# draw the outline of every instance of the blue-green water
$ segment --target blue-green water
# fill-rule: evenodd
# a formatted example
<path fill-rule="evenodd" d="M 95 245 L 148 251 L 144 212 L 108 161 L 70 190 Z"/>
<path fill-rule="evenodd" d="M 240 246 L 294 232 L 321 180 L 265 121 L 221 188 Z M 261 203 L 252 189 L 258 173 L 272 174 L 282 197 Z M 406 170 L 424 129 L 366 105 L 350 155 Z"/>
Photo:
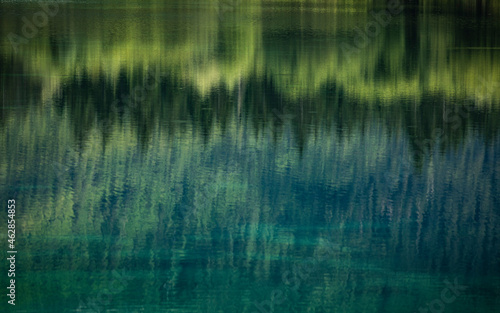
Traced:
<path fill-rule="evenodd" d="M 378 1 L 235 1 L 145 1 L 61 2 L 45 11 L 37 2 L 1 2 L 0 86 L 3 98 L 0 114 L 0 229 L 2 312 L 498 312 L 500 307 L 500 38 L 499 5 L 464 0 L 452 7 L 435 7 L 433 1 L 421 1 L 420 7 L 408 2 L 402 10 Z M 16 200 L 16 306 L 8 304 L 7 199 Z M 24 29 L 26 20 L 38 23 L 35 30 Z"/>

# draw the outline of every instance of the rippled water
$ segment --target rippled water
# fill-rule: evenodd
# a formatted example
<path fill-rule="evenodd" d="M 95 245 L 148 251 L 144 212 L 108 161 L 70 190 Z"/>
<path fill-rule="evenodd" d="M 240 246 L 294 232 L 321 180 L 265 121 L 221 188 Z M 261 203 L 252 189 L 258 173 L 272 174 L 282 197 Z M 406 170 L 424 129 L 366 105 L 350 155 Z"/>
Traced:
<path fill-rule="evenodd" d="M 16 307 L 9 305 L 4 295 L 1 310 L 19 312 L 427 312 L 494 312 L 500 308 L 500 128 L 500 6 L 464 0 L 439 8 L 431 0 L 402 7 L 367 1 L 231 1 L 146 1 L 62 2 L 46 8 L 47 23 L 33 18 L 44 12 L 38 2 L 1 2 L 0 53 L 2 104 L 0 115 L 0 200 L 16 199 Z M 7 208 L 0 218 L 2 238 L 1 257 L 5 260 L 7 248 Z M 3 285 L 8 286 L 7 263 L 3 261 L 4 275 Z M 39 23 L 30 32 L 25 21 Z"/>

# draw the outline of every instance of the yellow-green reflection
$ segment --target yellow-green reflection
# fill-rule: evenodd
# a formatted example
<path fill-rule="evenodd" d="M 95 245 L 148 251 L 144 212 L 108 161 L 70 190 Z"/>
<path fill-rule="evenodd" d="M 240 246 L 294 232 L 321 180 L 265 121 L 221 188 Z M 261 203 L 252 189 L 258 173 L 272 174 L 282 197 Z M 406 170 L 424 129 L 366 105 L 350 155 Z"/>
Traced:
<path fill-rule="evenodd" d="M 42 101 L 56 96 L 63 86 L 76 76 L 86 75 L 95 81 L 100 78 L 115 87 L 121 71 L 125 70 L 129 79 L 152 68 L 158 68 L 183 83 L 194 86 L 200 94 L 206 96 L 210 90 L 223 85 L 232 90 L 250 76 L 273 81 L 281 94 L 293 99 L 318 94 L 322 87 L 333 84 L 344 91 L 348 97 L 370 103 L 381 101 L 388 104 L 404 99 L 420 100 L 424 95 L 435 94 L 454 99 L 476 97 L 478 93 L 490 87 L 493 91 L 487 99 L 479 100 L 481 106 L 497 103 L 500 96 L 499 89 L 491 84 L 500 78 L 500 46 L 497 34 L 499 23 L 492 17 L 458 19 L 448 15 L 408 15 L 411 7 L 391 18 L 387 26 L 381 26 L 378 34 L 368 38 L 366 47 L 353 50 L 353 54 L 344 52 L 345 45 L 355 46 L 357 30 L 363 30 L 376 19 L 368 12 L 380 12 L 385 6 L 356 5 L 357 10 L 350 11 L 345 3 L 337 4 L 337 10 L 300 8 L 284 10 L 276 10 L 271 2 L 244 1 L 237 5 L 227 7 L 212 3 L 169 2 L 161 5 L 157 2 L 139 9 L 109 5 L 82 11 L 78 5 L 60 5 L 60 11 L 37 35 L 15 53 L 7 40 L 2 47 L 5 58 L 14 62 L 16 71 L 35 76 L 32 82 L 40 85 Z M 3 19 L 2 38 L 13 32 L 21 35 L 22 24 L 15 15 Z"/>

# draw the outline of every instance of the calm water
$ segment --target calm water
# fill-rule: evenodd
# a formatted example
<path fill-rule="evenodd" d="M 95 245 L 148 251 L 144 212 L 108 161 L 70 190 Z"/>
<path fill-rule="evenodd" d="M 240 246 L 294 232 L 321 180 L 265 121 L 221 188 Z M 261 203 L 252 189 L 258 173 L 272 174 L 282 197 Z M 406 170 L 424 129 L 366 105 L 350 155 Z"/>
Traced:
<path fill-rule="evenodd" d="M 0 199 L 4 209 L 0 218 L 3 291 L 7 290 L 7 199 L 16 199 L 16 306 L 8 305 L 4 294 L 0 312 L 428 312 L 496 312 L 500 309 L 500 7 L 495 3 L 473 10 L 470 1 L 458 1 L 448 10 L 430 5 L 432 1 L 373 15 L 389 8 L 362 1 L 340 1 L 336 6 L 322 2 L 238 1 L 61 2 L 31 28 L 24 25 L 43 9 L 35 2 L 0 3 L 0 62 L 2 102 L 0 113 Z"/>

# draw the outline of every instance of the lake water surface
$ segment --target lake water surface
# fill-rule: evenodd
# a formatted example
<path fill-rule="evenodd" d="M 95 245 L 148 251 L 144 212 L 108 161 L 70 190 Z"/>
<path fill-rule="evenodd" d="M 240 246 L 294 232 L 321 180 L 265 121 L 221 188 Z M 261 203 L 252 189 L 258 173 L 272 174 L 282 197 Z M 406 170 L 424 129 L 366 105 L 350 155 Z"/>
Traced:
<path fill-rule="evenodd" d="M 0 201 L 5 208 L 0 217 L 3 291 L 7 290 L 7 198 L 16 200 L 16 307 L 7 304 L 8 296 L 2 296 L 1 312 L 388 312 L 499 312 L 500 301 L 500 8 L 495 2 L 474 11 L 460 1 L 447 10 L 433 6 L 372 4 L 368 1 L 215 1 L 110 1 L 60 2 L 44 9 L 36 2 L 0 2 L 0 73 L 2 100 L 0 115 Z"/>

